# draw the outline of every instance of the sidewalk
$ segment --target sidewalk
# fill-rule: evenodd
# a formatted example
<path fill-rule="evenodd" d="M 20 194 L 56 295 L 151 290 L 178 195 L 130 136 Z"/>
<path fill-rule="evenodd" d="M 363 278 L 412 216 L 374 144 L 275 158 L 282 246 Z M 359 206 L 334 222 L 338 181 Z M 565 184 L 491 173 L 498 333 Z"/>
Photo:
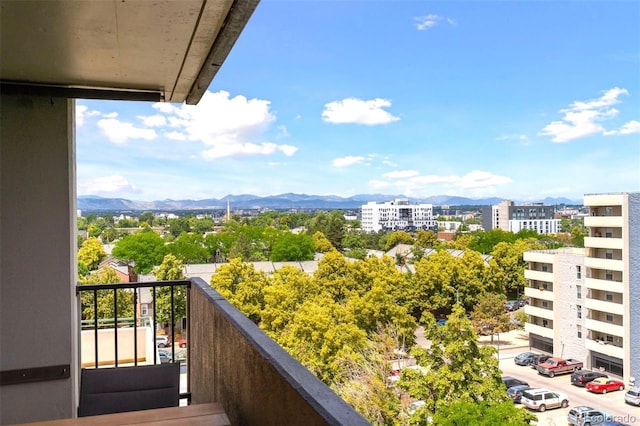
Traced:
<path fill-rule="evenodd" d="M 492 340 L 492 336 L 479 336 L 479 345 L 491 345 L 497 347 L 499 346 L 501 350 L 503 349 L 524 348 L 529 349 L 529 333 L 523 330 L 513 330 L 503 333 L 497 333 L 493 335 L 493 343 Z"/>

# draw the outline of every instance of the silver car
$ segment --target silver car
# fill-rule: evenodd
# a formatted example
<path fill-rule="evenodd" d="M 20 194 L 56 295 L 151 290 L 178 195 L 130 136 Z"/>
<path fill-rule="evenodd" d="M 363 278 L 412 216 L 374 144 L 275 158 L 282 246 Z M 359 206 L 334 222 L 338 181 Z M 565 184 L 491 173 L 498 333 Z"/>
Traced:
<path fill-rule="evenodd" d="M 626 392 L 624 398 L 626 403 L 638 406 L 640 406 L 640 387 L 633 387 Z"/>

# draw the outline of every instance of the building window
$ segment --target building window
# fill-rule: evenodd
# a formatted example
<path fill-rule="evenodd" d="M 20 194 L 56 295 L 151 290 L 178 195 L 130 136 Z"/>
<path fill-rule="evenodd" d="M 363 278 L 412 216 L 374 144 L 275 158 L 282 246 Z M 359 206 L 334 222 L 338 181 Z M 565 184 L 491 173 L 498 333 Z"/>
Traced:
<path fill-rule="evenodd" d="M 578 325 L 577 328 L 577 336 L 578 338 L 582 338 L 582 331 L 581 326 Z"/>
<path fill-rule="evenodd" d="M 576 286 L 576 294 L 577 292 L 576 296 L 579 300 L 580 299 L 582 298 L 582 294 L 581 290 L 582 290 L 581 286 Z"/>
<path fill-rule="evenodd" d="M 577 265 L 579 266 L 576 266 L 576 277 L 577 279 L 581 279 L 581 266 Z"/>
<path fill-rule="evenodd" d="M 548 270 L 548 266 L 546 265 L 542 265 L 542 270 L 543 272 L 547 272 Z"/>
<path fill-rule="evenodd" d="M 607 301 L 613 301 L 613 294 L 611 293 L 606 293 L 606 297 L 605 295 Z"/>
<path fill-rule="evenodd" d="M 141 304 L 141 316 L 148 316 L 148 305 L 146 304 Z"/>
<path fill-rule="evenodd" d="M 612 232 L 605 232 L 605 237 L 608 238 L 612 238 Z"/>
<path fill-rule="evenodd" d="M 613 315 L 611 314 L 606 314 L 606 321 L 611 322 L 613 322 Z"/>
<path fill-rule="evenodd" d="M 605 274 L 606 280 L 613 280 L 613 275 L 612 271 L 608 270 L 604 272 L 606 273 Z"/>
<path fill-rule="evenodd" d="M 581 305 L 578 305 L 576 306 L 577 310 L 577 318 L 580 319 L 582 318 L 582 309 Z"/>
<path fill-rule="evenodd" d="M 548 301 L 544 300 L 542 302 L 542 307 L 544 308 L 548 308 Z"/>
<path fill-rule="evenodd" d="M 609 335 L 607 335 L 606 338 L 607 343 L 613 343 L 613 336 Z"/>
<path fill-rule="evenodd" d="M 608 259 L 613 259 L 613 252 L 611 250 L 607 250 L 607 252 L 605 254 L 605 258 Z"/>

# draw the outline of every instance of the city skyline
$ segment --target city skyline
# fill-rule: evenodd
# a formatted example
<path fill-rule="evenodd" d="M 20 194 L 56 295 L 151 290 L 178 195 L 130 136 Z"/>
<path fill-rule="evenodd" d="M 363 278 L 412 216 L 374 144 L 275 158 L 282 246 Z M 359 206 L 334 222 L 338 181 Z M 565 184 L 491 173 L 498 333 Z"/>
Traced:
<path fill-rule="evenodd" d="M 640 159 L 640 40 L 636 35 L 640 20 L 640 7 L 632 2 L 368 2 L 262 1 L 199 105 L 164 104 L 78 100 L 76 104 L 78 194 L 144 200 L 221 198 L 229 194 L 273 195 L 287 193 L 350 196 L 358 194 L 401 194 L 412 197 L 447 195 L 475 198 L 498 197 L 526 201 L 558 196 L 580 201 L 585 193 L 637 191 Z"/>

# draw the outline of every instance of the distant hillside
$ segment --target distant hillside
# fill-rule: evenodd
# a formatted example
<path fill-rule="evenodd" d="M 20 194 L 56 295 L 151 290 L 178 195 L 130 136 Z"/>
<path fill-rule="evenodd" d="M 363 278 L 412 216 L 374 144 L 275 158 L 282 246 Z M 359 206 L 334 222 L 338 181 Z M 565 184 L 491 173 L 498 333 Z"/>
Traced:
<path fill-rule="evenodd" d="M 209 210 L 226 209 L 227 202 L 235 209 L 261 209 L 265 208 L 277 210 L 290 209 L 358 209 L 364 204 L 371 201 L 380 202 L 390 201 L 399 198 L 406 198 L 411 203 L 427 203 L 436 206 L 491 205 L 499 203 L 502 199 L 498 197 L 478 199 L 441 195 L 424 198 L 414 198 L 401 195 L 360 194 L 345 198 L 333 195 L 325 196 L 287 193 L 283 194 L 262 197 L 248 194 L 236 195 L 230 194 L 220 199 L 181 200 L 138 201 L 119 198 L 107 198 L 96 196 L 79 196 L 77 201 L 78 209 L 86 211 L 165 211 L 188 210 Z M 546 198 L 538 202 L 550 205 L 581 205 L 581 201 L 574 201 L 563 198 Z"/>

